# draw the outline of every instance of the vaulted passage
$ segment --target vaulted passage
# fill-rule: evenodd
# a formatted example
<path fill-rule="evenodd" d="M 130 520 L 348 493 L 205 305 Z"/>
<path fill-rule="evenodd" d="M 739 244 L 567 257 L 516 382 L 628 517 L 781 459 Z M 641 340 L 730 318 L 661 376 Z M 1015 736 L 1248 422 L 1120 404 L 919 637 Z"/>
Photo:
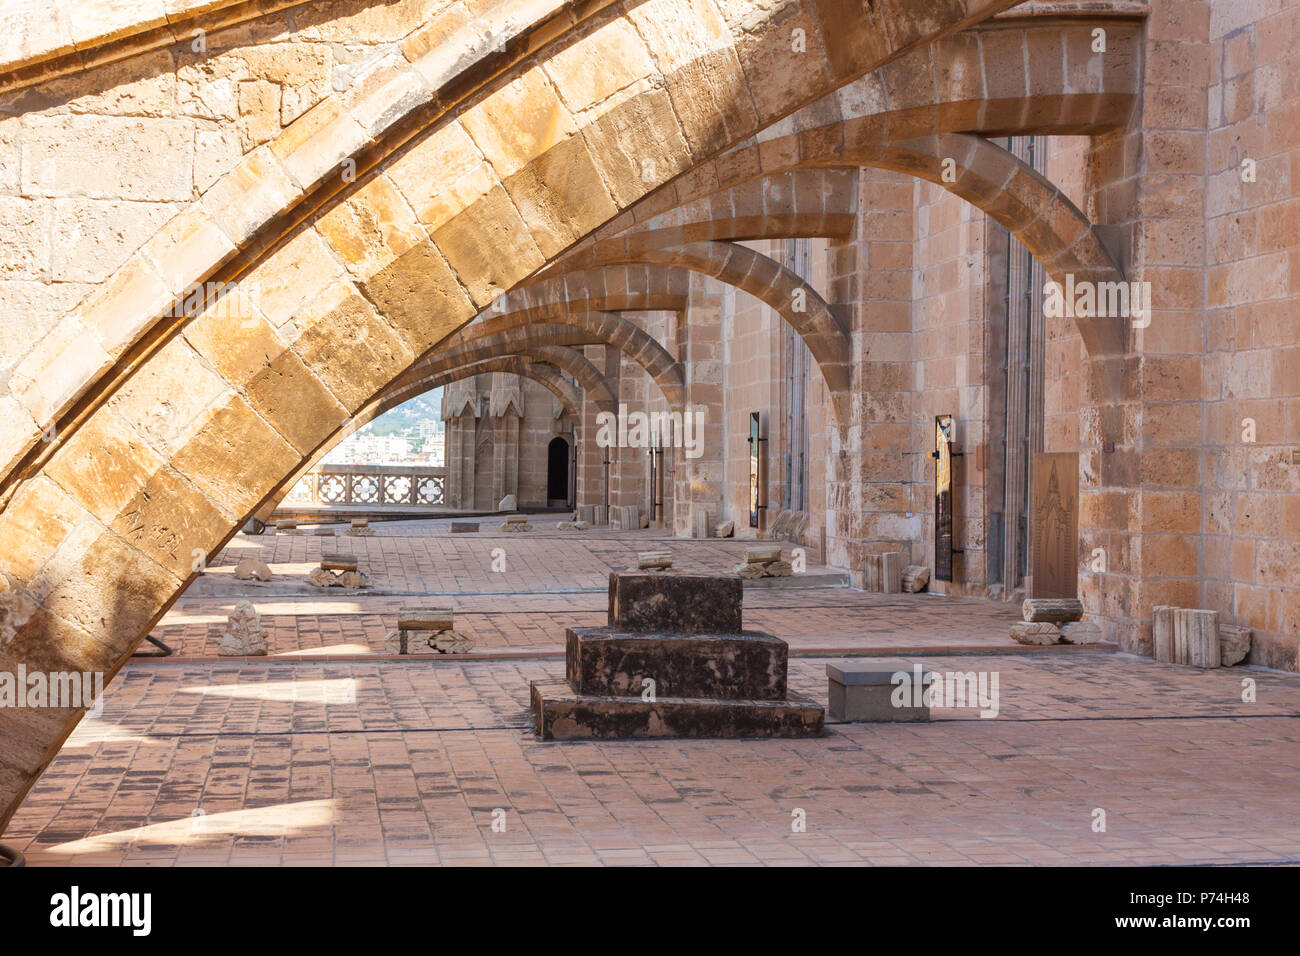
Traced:
<path fill-rule="evenodd" d="M 564 543 L 525 554 L 539 590 L 587 558 L 571 535 L 591 531 L 602 574 L 637 534 L 731 576 L 752 538 L 780 542 L 847 604 L 888 585 L 886 567 L 925 568 L 931 591 L 997 616 L 1023 597 L 1078 597 L 1104 643 L 1150 655 L 1157 607 L 1214 610 L 1221 626 L 1253 631 L 1249 663 L 1300 670 L 1295 434 L 1296 298 L 1296 133 L 1279 31 L 1211 0 L 1209 26 L 1171 15 L 1172 3 L 971 0 L 755 3 L 748 0 L 504 0 L 235 4 L 219 2 L 160 26 L 140 14 L 80 18 L 75 37 L 0 42 L 0 224 L 10 236 L 0 279 L 0 671 L 118 673 L 151 630 L 171 628 L 212 585 L 211 568 L 253 548 L 286 565 L 294 544 L 239 534 L 291 514 L 293 488 L 322 474 L 332 450 L 411 400 L 436 394 L 447 459 L 436 475 L 357 474 L 429 511 L 428 522 L 370 547 L 387 561 L 452 531 L 443 519 L 521 510 Z M 0 710 L 0 832 L 83 715 L 84 706 Z M 438 552 L 449 576 L 475 580 L 487 551 L 468 540 Z M 411 594 L 449 594 L 419 562 L 380 587 Z"/>

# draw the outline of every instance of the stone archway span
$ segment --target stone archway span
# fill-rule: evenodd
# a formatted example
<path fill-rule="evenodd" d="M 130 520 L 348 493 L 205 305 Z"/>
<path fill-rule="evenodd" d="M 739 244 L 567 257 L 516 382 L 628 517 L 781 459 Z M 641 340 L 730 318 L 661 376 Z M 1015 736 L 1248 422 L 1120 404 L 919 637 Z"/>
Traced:
<path fill-rule="evenodd" d="M 402 371 L 493 301 L 641 198 L 702 161 L 895 56 L 1013 5 L 1014 0 L 942 0 L 932 5 L 879 1 L 870 12 L 809 0 L 773 7 L 694 0 L 643 0 L 624 9 L 566 5 L 507 52 L 525 57 L 506 74 L 491 53 L 466 67 L 464 36 L 442 21 L 395 53 L 340 102 L 309 113 L 215 184 L 15 365 L 3 407 L 4 512 L 0 514 L 0 567 L 7 585 L 4 666 L 114 673 L 195 575 L 196 557 L 215 554 L 271 492 Z M 82 715 L 73 710 L 0 715 L 0 826 Z M 215 277 L 248 280 L 246 312 L 234 323 L 208 309 L 192 317 L 167 316 L 180 288 Z M 791 28 L 806 29 L 806 47 L 792 51 Z M 512 136 L 498 135 L 506 115 L 522 125 Z M 349 183 L 339 170 L 351 159 L 360 175 Z"/>
<path fill-rule="evenodd" d="M 685 381 L 681 366 L 661 344 L 623 316 L 613 313 L 580 313 L 564 316 L 565 322 L 542 325 L 530 324 L 518 313 L 494 317 L 485 323 L 469 326 L 439 349 L 424 358 L 403 375 L 408 376 L 422 369 L 450 368 L 494 352 L 509 351 L 526 352 L 535 345 L 558 344 L 568 345 L 599 344 L 618 349 L 630 360 L 639 364 L 657 385 L 670 406 L 681 409 L 685 401 Z"/>
<path fill-rule="evenodd" d="M 3 404 L 7 426 L 0 436 L 0 501 L 8 501 L 19 478 L 33 476 L 72 433 L 192 322 L 167 314 L 195 282 L 252 278 L 251 267 L 283 251 L 283 237 L 326 243 L 417 355 L 438 339 L 427 310 L 409 315 L 411 292 L 426 286 L 450 307 L 438 321 L 442 334 L 644 196 L 721 150 L 889 60 L 1012 6 L 1014 0 L 953 0 L 927 7 L 891 3 L 863 16 L 812 0 L 795 0 L 775 10 L 739 4 L 720 9 L 704 0 L 642 0 L 624 11 L 599 2 L 572 9 L 566 2 L 454 4 L 407 38 L 349 91 L 309 111 L 223 176 L 48 334 L 18 363 Z M 493 135 L 502 115 L 541 119 L 540 132 L 507 142 Z M 360 225 L 385 218 L 404 202 L 410 216 L 373 240 Z M 807 46 L 793 51 L 788 32 L 802 30 Z"/>
<path fill-rule="evenodd" d="M 259 520 L 266 521 L 301 478 L 313 469 L 342 441 L 402 403 L 434 389 L 475 375 L 496 372 L 506 372 L 536 381 L 552 392 L 564 405 L 572 420 L 580 420 L 583 393 L 587 394 L 602 411 L 617 411 L 617 402 L 603 375 L 581 355 L 569 348 L 548 347 L 538 349 L 539 355 L 504 354 L 454 368 L 431 372 L 410 382 L 395 382 L 340 429 L 333 438 L 279 486 L 257 513 Z M 575 387 L 563 377 L 571 373 L 580 383 Z M 561 353 L 568 353 L 579 361 L 574 361 Z"/>
<path fill-rule="evenodd" d="M 624 253 L 627 260 L 683 269 L 708 275 L 748 293 L 771 307 L 798 333 L 807 345 L 842 411 L 847 411 L 847 395 L 850 384 L 850 342 L 843 324 L 816 290 L 792 271 L 757 251 L 730 242 L 700 242 L 681 246 L 654 248 Z"/>

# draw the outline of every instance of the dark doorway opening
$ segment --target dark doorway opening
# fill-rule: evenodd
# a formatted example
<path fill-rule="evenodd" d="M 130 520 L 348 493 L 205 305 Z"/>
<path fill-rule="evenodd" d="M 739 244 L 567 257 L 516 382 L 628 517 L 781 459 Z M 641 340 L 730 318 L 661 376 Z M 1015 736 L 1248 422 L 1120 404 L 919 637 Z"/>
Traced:
<path fill-rule="evenodd" d="M 566 502 L 568 498 L 569 474 L 569 460 L 568 443 L 563 437 L 556 437 L 551 440 L 548 447 L 548 488 L 547 497 L 549 501 L 553 502 L 557 501 Z"/>

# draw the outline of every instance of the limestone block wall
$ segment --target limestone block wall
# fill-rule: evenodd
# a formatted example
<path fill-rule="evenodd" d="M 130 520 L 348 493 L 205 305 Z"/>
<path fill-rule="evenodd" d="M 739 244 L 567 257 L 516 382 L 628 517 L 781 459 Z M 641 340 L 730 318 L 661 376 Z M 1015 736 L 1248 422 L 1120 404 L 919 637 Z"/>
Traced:
<path fill-rule="evenodd" d="M 1204 91 L 1203 112 L 1206 150 L 1193 136 L 1167 133 L 1158 156 L 1164 169 L 1203 178 L 1205 229 L 1203 245 L 1185 223 L 1165 220 L 1151 225 L 1149 256 L 1170 260 L 1180 252 L 1190 269 L 1205 265 L 1205 316 L 1200 341 L 1186 333 L 1166 337 L 1192 356 L 1203 347 L 1199 384 L 1206 402 L 1199 423 L 1185 405 L 1168 412 L 1164 431 L 1196 436 L 1196 425 L 1203 427 L 1204 454 L 1201 460 L 1203 524 L 1196 573 L 1204 578 L 1203 606 L 1219 611 L 1220 619 L 1250 626 L 1257 635 L 1251 661 L 1296 669 L 1300 662 L 1300 466 L 1292 460 L 1291 450 L 1300 446 L 1300 81 L 1300 3 L 1238 4 L 1216 0 L 1203 8 L 1208 20 L 1204 59 L 1186 65 L 1185 83 Z M 1190 380 L 1196 369 L 1190 362 L 1184 374 Z"/>

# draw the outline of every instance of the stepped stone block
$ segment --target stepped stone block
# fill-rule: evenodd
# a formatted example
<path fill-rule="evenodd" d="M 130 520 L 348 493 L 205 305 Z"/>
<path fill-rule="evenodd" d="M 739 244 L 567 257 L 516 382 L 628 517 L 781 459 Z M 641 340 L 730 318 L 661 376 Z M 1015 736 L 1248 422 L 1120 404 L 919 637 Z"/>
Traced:
<path fill-rule="evenodd" d="M 696 633 L 733 633 L 741 631 L 743 587 L 740 579 L 699 574 L 682 574 L 664 575 L 651 573 L 615 572 L 610 575 L 608 614 L 608 626 L 621 631 L 691 634 Z"/>
<path fill-rule="evenodd" d="M 824 734 L 824 708 L 809 699 L 795 694 L 784 700 L 725 700 L 658 697 L 654 699 L 577 695 L 565 681 L 533 681 L 531 692 L 534 731 L 544 740 L 586 739 L 687 738 L 799 738 Z"/>
<path fill-rule="evenodd" d="M 811 700 L 787 693 L 788 645 L 772 635 L 741 631 L 741 579 L 701 575 L 616 572 L 610 575 L 608 625 L 566 631 L 566 681 L 534 681 L 529 689 L 534 730 L 543 739 L 805 737 L 824 733 L 824 710 Z"/>
<path fill-rule="evenodd" d="M 580 694 L 621 697 L 640 696 L 646 690 L 645 679 L 653 680 L 655 696 L 698 698 L 741 698 L 769 700 L 785 698 L 788 647 L 784 641 L 760 632 L 700 636 L 675 634 L 632 634 L 605 627 L 568 628 L 566 636 L 566 675 L 571 687 Z"/>

